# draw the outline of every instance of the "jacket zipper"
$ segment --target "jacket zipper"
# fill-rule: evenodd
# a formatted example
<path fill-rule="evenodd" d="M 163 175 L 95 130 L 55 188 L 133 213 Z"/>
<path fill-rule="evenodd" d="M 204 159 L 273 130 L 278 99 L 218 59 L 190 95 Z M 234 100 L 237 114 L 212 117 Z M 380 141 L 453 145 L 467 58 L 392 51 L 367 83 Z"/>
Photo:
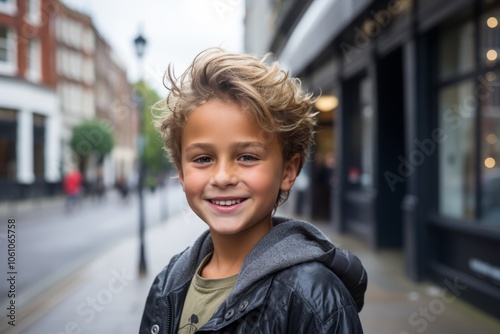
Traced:
<path fill-rule="evenodd" d="M 169 296 L 166 296 L 166 312 L 167 316 L 166 329 L 165 333 L 170 333 L 171 322 L 170 305 L 170 301 Z"/>

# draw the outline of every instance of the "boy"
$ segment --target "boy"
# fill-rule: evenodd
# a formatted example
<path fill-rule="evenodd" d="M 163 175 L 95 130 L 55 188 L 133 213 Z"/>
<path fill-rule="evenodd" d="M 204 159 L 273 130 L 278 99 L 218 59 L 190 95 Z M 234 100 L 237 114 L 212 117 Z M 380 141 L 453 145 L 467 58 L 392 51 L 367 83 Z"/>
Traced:
<path fill-rule="evenodd" d="M 269 65 L 255 57 L 228 53 L 220 49 L 208 49 L 197 56 L 189 68 L 177 80 L 169 70 L 166 74 L 172 88 L 162 107 L 165 112 L 159 119 L 158 124 L 171 159 L 178 169 L 178 175 L 190 207 L 210 228 L 189 248 L 175 256 L 155 280 L 147 300 L 139 333 L 329 333 L 363 333 L 357 312 L 362 309 L 367 278 L 361 263 L 355 256 L 334 246 L 323 233 L 309 223 L 272 216 L 277 207 L 285 201 L 307 157 L 313 138 L 315 115 L 311 110 L 312 97 L 302 92 L 299 81 L 291 78 L 275 63 Z"/>

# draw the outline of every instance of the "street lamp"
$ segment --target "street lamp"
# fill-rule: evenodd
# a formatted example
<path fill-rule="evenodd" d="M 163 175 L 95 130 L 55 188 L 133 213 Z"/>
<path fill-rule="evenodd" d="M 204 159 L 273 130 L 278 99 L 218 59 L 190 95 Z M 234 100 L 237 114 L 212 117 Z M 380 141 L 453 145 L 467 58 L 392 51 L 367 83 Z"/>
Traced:
<path fill-rule="evenodd" d="M 143 98 L 138 90 L 135 95 L 139 113 L 139 122 L 138 147 L 138 153 L 139 157 L 138 162 L 138 184 L 139 206 L 139 235 L 140 243 L 139 266 L 139 275 L 144 276 L 147 271 L 145 258 L 144 243 L 145 217 L 144 195 L 143 191 L 144 185 L 144 139 L 143 122 L 144 124 L 143 115 Z M 142 82 L 142 60 L 147 42 L 140 32 L 139 34 L 134 40 L 136 52 L 141 67 L 140 74 L 140 79 Z"/>

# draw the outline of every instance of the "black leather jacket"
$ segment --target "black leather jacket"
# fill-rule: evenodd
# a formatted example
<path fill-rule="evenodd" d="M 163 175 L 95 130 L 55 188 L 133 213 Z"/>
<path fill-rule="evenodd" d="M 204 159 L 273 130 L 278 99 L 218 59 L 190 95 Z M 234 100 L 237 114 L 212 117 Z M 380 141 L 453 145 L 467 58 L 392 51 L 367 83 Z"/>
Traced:
<path fill-rule="evenodd" d="M 367 280 L 366 274 L 359 260 L 349 252 L 335 247 L 319 230 L 307 223 L 278 218 L 272 218 L 275 226 L 257 245 L 247 257 L 233 291 L 228 298 L 216 311 L 210 320 L 195 333 L 359 333 L 363 333 L 358 314 L 362 307 Z M 154 281 L 147 300 L 140 329 L 140 334 L 177 333 L 184 300 L 197 265 L 213 248 L 209 234 L 205 232 L 192 247 L 174 257 Z"/>

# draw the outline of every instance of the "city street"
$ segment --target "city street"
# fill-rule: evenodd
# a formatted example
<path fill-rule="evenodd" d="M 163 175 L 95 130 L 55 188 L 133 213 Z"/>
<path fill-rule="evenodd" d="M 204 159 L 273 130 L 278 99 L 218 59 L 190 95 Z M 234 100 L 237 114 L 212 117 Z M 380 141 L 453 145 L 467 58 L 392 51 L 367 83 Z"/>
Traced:
<path fill-rule="evenodd" d="M 32 254 L 23 249 L 19 258 L 19 275 L 24 285 L 18 285 L 16 327 L 9 326 L 6 317 L 0 324 L 0 333 L 22 334 L 117 333 L 124 334 L 137 333 L 148 290 L 156 275 L 172 256 L 190 245 L 206 227 L 187 206 L 181 188 L 174 179 L 169 184 L 167 193 L 148 193 L 146 197 L 148 227 L 145 234 L 147 273 L 143 277 L 138 272 L 137 199 L 132 197 L 128 204 L 121 203 L 117 197 L 111 197 L 103 204 L 87 203 L 78 211 L 68 214 L 54 204 L 50 210 L 37 213 L 24 214 L 20 213 L 15 217 L 26 225 L 18 230 L 19 237 L 25 238 L 29 235 L 40 248 L 33 248 Z M 324 222 L 313 222 L 321 229 L 340 247 L 354 251 L 361 259 L 368 273 L 368 289 L 365 296 L 365 306 L 360 317 L 366 334 L 394 334 L 423 333 L 435 334 L 448 333 L 498 333 L 500 322 L 456 297 L 452 293 L 429 282 L 413 283 L 404 276 L 402 252 L 390 250 L 375 252 L 351 237 L 337 234 Z M 279 216 L 291 214 L 292 199 L 278 211 Z M 58 243 L 44 249 L 44 243 L 37 239 L 45 239 Z M 44 223 L 46 231 L 39 227 L 33 232 L 29 228 Z M 31 245 L 22 240 L 21 247 L 29 250 Z M 165 213 L 165 203 L 169 214 L 160 219 Z M 70 227 L 60 228 L 63 223 Z"/>
<path fill-rule="evenodd" d="M 13 214 L 2 212 L 0 216 L 3 222 L 12 217 L 16 220 L 16 276 L 17 303 L 21 305 L 41 292 L 49 288 L 78 268 L 94 259 L 121 240 L 138 235 L 138 197 L 136 193 L 130 193 L 126 202 L 113 190 L 109 190 L 105 198 L 99 201 L 86 197 L 79 206 L 70 211 L 66 210 L 62 199 L 39 208 Z M 182 190 L 175 181 L 170 181 L 166 193 L 163 187 L 154 192 L 145 189 L 146 226 L 150 227 L 156 225 L 169 214 L 176 214 L 183 206 L 181 200 Z M 0 235 L 0 246 L 6 245 L 7 224 L 2 224 Z M 6 291 L 7 281 L 1 280 L 0 291 Z M 0 297 L 1 305 L 4 305 L 7 295 L 3 293 Z M 2 259 L 2 268 L 6 267 L 6 259 Z"/>

